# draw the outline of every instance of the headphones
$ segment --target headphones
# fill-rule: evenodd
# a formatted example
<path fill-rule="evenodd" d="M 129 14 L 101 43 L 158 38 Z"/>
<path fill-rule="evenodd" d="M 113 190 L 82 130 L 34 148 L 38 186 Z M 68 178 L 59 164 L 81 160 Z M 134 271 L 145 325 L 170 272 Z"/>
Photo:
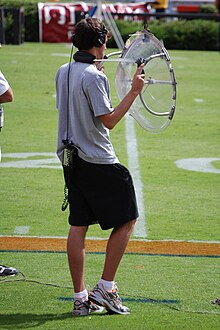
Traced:
<path fill-rule="evenodd" d="M 92 41 L 93 46 L 97 47 L 98 48 L 103 47 L 101 46 L 105 43 L 106 39 L 107 29 L 104 28 L 102 31 L 94 31 L 95 35 L 93 39 L 93 43 Z M 72 37 L 72 42 L 74 46 L 78 48 L 77 45 L 77 40 L 76 35 L 75 33 Z"/>
<path fill-rule="evenodd" d="M 102 47 L 103 43 L 104 44 L 106 40 L 106 35 L 107 31 L 105 30 L 97 32 L 96 31 L 96 35 L 93 42 L 94 42 L 94 46 L 99 48 Z"/>

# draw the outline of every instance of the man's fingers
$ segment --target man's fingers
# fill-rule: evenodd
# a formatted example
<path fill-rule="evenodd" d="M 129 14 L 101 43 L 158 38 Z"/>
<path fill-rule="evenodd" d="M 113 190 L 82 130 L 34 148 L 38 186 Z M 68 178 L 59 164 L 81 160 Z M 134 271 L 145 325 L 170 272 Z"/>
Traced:
<path fill-rule="evenodd" d="M 144 66 L 144 63 L 143 63 L 137 68 L 136 72 L 138 75 L 141 74 Z"/>

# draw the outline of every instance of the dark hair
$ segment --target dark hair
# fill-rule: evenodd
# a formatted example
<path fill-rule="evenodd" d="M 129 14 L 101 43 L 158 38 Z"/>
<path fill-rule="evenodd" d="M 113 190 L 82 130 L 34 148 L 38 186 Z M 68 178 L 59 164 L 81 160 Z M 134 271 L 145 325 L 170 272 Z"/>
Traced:
<path fill-rule="evenodd" d="M 73 44 L 76 47 L 80 50 L 88 50 L 95 46 L 96 47 L 100 47 L 104 44 L 106 39 L 106 35 L 109 35 L 109 32 L 104 24 L 99 19 L 95 18 L 86 18 L 77 23 L 75 29 L 75 33 L 72 38 Z"/>

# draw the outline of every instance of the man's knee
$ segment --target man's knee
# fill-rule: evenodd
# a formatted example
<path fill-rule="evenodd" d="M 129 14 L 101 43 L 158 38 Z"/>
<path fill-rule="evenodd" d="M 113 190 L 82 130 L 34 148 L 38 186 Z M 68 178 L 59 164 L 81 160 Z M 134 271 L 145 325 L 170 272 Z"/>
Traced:
<path fill-rule="evenodd" d="M 133 230 L 134 226 L 136 222 L 136 219 L 134 219 L 132 220 L 127 222 L 121 225 L 123 226 L 120 226 L 128 229 L 126 230 Z"/>
<path fill-rule="evenodd" d="M 130 223 L 130 224 L 132 228 L 133 229 L 136 223 L 137 219 L 133 219 L 135 220 L 131 220 Z"/>

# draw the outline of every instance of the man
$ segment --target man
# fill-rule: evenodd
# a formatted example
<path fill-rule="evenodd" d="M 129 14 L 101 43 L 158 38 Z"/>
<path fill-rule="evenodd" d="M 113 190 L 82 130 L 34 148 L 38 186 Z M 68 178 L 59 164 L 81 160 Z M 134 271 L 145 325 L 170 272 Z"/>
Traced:
<path fill-rule="evenodd" d="M 3 126 L 3 110 L 1 106 L 2 103 L 11 102 L 13 101 L 13 93 L 12 89 L 4 76 L 0 70 L 0 130 Z M 17 274 L 17 270 L 15 268 L 6 266 L 0 265 L 0 276 L 8 276 L 15 275 Z M 1 160 L 1 149 L 0 151 L 0 162 Z"/>
<path fill-rule="evenodd" d="M 128 170 L 119 163 L 109 138 L 109 129 L 113 129 L 116 124 L 122 119 L 144 86 L 144 76 L 141 72 L 143 67 L 142 65 L 138 68 L 133 78 L 131 89 L 119 105 L 114 108 L 111 106 L 108 78 L 98 67 L 96 60 L 103 59 L 109 34 L 104 24 L 95 18 L 88 18 L 79 22 L 76 26 L 73 44 L 79 49 L 74 56 L 75 62 L 63 65 L 58 71 L 56 77 L 56 86 L 57 106 L 59 113 L 57 154 L 63 165 L 65 181 L 68 188 L 68 197 L 70 213 L 69 218 L 70 229 L 67 242 L 67 251 L 70 270 L 74 288 L 74 300 L 73 315 L 88 315 L 96 305 L 102 306 L 112 313 L 123 314 L 130 314 L 129 308 L 123 306 L 114 281 L 117 270 L 130 238 L 138 213 L 135 194 L 132 179 Z M 107 244 L 105 263 L 101 278 L 89 296 L 85 288 L 84 277 L 85 247 L 85 238 L 88 226 L 98 222 L 103 230 L 113 228 Z"/>

